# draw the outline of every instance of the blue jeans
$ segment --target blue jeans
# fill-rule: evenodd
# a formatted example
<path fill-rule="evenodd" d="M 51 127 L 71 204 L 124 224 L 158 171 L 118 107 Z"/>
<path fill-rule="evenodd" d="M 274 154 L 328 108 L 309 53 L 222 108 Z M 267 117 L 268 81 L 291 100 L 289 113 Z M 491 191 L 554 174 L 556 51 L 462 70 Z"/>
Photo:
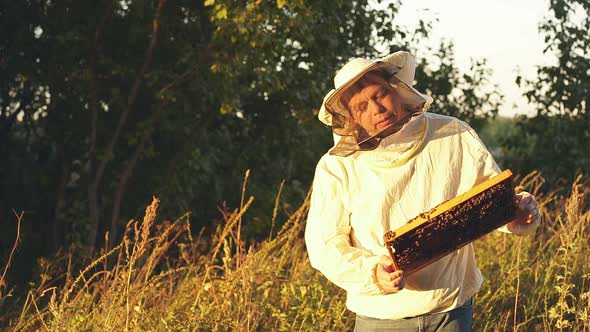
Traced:
<path fill-rule="evenodd" d="M 468 332 L 472 331 L 472 316 L 473 312 L 472 299 L 469 299 L 464 305 L 448 312 L 422 315 L 408 318 L 393 320 L 379 319 L 358 315 L 356 316 L 354 332 L 387 332 L 404 331 L 427 332 Z"/>

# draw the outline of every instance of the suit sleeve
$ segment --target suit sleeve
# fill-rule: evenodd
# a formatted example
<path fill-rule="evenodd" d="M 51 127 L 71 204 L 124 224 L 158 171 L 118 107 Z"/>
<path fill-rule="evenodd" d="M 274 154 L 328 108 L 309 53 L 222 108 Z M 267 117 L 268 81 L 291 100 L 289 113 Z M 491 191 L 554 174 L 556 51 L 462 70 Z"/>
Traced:
<path fill-rule="evenodd" d="M 381 256 L 352 246 L 350 239 L 351 230 L 350 219 L 350 213 L 344 209 L 341 197 L 343 179 L 332 172 L 325 166 L 325 162 L 321 160 L 317 167 L 313 185 L 310 206 L 305 232 L 305 240 L 309 257 L 312 267 L 318 270 L 333 283 L 351 293 L 373 295 L 382 294 L 373 280 L 373 270 Z"/>

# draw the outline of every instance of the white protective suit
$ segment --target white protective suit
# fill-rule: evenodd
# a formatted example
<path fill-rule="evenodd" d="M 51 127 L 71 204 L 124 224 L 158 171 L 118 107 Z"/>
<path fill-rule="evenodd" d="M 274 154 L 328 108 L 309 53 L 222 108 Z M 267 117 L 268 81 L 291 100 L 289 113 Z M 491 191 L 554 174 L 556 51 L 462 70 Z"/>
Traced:
<path fill-rule="evenodd" d="M 414 118 L 398 132 L 385 138 L 375 150 L 358 152 L 346 157 L 325 154 L 318 163 L 313 184 L 310 209 L 305 232 L 305 238 L 311 264 L 335 284 L 347 291 L 347 307 L 356 314 L 383 319 L 397 319 L 431 313 L 448 311 L 460 306 L 477 292 L 484 280 L 476 264 L 473 246 L 469 244 L 406 278 L 406 287 L 397 293 L 383 295 L 372 279 L 372 270 L 382 255 L 389 255 L 383 244 L 383 233 L 401 226 L 419 214 L 466 191 L 501 171 L 486 148 L 475 133 L 466 123 L 451 117 L 429 113 L 424 113 Z"/>

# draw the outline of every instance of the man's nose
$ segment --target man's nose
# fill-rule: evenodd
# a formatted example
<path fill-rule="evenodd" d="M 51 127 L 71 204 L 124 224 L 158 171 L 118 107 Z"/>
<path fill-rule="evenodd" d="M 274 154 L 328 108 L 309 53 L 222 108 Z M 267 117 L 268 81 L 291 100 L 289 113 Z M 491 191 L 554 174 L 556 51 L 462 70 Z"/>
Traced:
<path fill-rule="evenodd" d="M 386 110 L 385 107 L 378 102 L 372 99 L 370 99 L 369 102 L 370 109 L 372 114 L 378 114 L 382 113 Z"/>

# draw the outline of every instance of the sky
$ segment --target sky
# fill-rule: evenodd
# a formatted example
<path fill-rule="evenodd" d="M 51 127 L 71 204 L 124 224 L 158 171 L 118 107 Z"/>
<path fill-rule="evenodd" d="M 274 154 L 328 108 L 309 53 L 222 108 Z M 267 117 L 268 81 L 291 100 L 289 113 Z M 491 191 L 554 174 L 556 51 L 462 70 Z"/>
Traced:
<path fill-rule="evenodd" d="M 536 66 L 552 63 L 553 57 L 543 54 L 544 40 L 538 29 L 539 24 L 548 13 L 548 0 L 450 0 L 446 1 L 436 0 L 403 0 L 397 16 L 397 23 L 403 26 L 414 26 L 420 17 L 438 17 L 438 22 L 434 22 L 431 40 L 427 45 L 437 46 L 441 39 L 452 40 L 455 46 L 454 51 L 456 64 L 464 70 L 468 70 L 472 58 L 478 59 L 485 58 L 489 67 L 493 70 L 492 81 L 497 84 L 504 97 L 504 105 L 499 111 L 499 115 L 511 117 L 519 114 L 533 115 L 534 111 L 527 103 L 515 81 L 518 71 L 526 78 L 536 78 Z M 423 49 L 420 45 L 416 49 Z"/>

